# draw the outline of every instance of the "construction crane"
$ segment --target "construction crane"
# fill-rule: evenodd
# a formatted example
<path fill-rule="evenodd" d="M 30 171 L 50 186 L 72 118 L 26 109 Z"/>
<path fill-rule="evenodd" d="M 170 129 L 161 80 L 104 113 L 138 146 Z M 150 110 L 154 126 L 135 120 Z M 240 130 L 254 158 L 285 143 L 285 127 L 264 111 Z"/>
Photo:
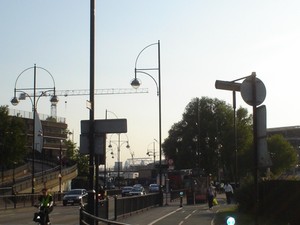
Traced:
<path fill-rule="evenodd" d="M 112 88 L 108 89 L 95 89 L 94 94 L 97 95 L 101 95 L 120 94 L 131 94 L 148 93 L 148 89 L 146 88 L 135 89 L 131 88 Z M 90 94 L 90 90 L 86 89 L 83 89 L 79 90 L 56 90 L 55 92 L 56 96 L 66 96 L 64 97 L 71 96 L 75 96 L 88 95 Z"/>
<path fill-rule="evenodd" d="M 94 95 L 103 95 L 122 94 L 135 94 L 148 93 L 148 89 L 146 88 L 132 89 L 134 88 L 111 88 L 107 89 L 95 89 L 94 91 Z M 79 96 L 88 95 L 90 94 L 90 90 L 86 89 L 80 89 L 76 90 L 56 90 L 55 93 L 56 96 L 62 96 L 66 97 L 71 96 Z M 53 118 L 57 118 L 57 102 L 53 102 L 52 104 L 51 102 L 51 117 Z M 39 96 L 52 96 L 55 94 L 52 92 L 43 92 L 39 93 Z M 32 94 L 29 94 L 30 98 L 34 96 L 33 92 Z"/>
<path fill-rule="evenodd" d="M 137 89 L 129 88 L 111 88 L 107 89 L 95 89 L 94 91 L 94 95 L 103 95 L 122 94 L 135 94 L 148 93 L 148 89 L 146 88 Z M 62 96 L 66 97 L 71 96 L 79 96 L 88 95 L 90 94 L 90 90 L 88 89 L 80 89 L 76 90 L 56 90 L 55 93 L 56 96 Z M 57 118 L 57 109 L 56 104 L 51 103 L 51 117 L 56 118 Z"/>

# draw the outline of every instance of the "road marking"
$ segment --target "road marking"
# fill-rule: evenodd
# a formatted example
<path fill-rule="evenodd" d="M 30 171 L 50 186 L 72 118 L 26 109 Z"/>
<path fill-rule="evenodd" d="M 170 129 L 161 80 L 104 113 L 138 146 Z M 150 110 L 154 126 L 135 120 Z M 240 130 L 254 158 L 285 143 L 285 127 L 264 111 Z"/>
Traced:
<path fill-rule="evenodd" d="M 194 211 L 185 217 L 184 220 L 183 220 L 177 225 L 182 225 L 186 219 L 187 220 L 191 215 L 192 217 L 192 213 L 193 214 L 198 210 L 194 210 Z"/>
<path fill-rule="evenodd" d="M 161 220 L 169 216 L 170 215 L 171 215 L 182 209 L 183 208 L 180 208 L 176 209 L 176 210 L 165 215 L 155 220 L 148 224 L 148 225 L 152 225 Z"/>

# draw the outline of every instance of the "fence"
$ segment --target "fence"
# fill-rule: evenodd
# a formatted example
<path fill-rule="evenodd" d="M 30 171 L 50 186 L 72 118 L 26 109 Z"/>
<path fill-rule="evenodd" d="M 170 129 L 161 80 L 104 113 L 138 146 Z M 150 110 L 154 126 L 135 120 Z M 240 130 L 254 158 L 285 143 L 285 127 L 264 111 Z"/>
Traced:
<path fill-rule="evenodd" d="M 132 214 L 132 213 L 156 206 L 161 202 L 162 195 L 158 193 L 152 193 L 154 194 L 149 194 L 141 196 L 136 196 L 120 198 L 116 196 L 114 198 L 114 205 L 110 206 L 108 199 L 98 202 L 102 205 L 99 214 L 99 218 L 86 212 L 84 208 L 80 208 L 80 222 L 79 220 L 80 225 L 91 224 L 95 224 L 95 222 L 101 222 L 105 224 L 120 225 L 124 225 L 124 223 L 116 222 L 116 220 L 120 217 Z M 113 216 L 109 216 L 108 212 L 112 210 L 113 207 Z"/>

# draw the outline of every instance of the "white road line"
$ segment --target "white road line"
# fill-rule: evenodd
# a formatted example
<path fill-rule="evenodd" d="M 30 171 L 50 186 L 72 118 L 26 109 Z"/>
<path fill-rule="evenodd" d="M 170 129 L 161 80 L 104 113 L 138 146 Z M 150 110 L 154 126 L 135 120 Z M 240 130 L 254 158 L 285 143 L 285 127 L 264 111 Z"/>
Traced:
<path fill-rule="evenodd" d="M 178 211 L 182 209 L 183 208 L 178 208 L 178 209 L 163 216 L 155 220 L 148 224 L 148 225 L 152 225 L 161 220 L 169 216 L 169 215 L 173 215 L 172 214 L 177 212 Z"/>

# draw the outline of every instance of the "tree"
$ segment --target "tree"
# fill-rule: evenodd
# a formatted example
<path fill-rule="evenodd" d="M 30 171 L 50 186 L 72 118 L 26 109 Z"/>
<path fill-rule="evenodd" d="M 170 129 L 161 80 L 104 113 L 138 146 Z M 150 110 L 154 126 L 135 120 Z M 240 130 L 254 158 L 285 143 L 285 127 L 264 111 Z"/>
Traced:
<path fill-rule="evenodd" d="M 67 145 L 67 149 L 66 156 L 70 161 L 77 163 L 78 175 L 81 176 L 87 176 L 89 173 L 89 159 L 87 155 L 84 155 L 80 154 L 79 150 L 76 146 L 76 144 L 69 140 L 66 140 L 65 144 Z"/>
<path fill-rule="evenodd" d="M 173 125 L 169 131 L 169 135 L 162 145 L 164 153 L 167 159 L 173 159 L 175 165 L 175 169 L 195 169 L 202 173 L 211 174 L 218 177 L 218 171 L 223 170 L 225 178 L 233 180 L 234 176 L 235 158 L 235 148 L 233 122 L 233 111 L 232 107 L 224 102 L 217 99 L 213 99 L 206 97 L 202 97 L 201 99 L 197 98 L 192 99 L 190 103 L 186 107 L 181 120 Z M 237 110 L 237 128 L 239 136 L 237 140 L 239 148 L 237 153 L 241 154 L 246 151 L 251 139 L 251 124 L 252 120 L 246 109 L 241 108 Z"/>
<path fill-rule="evenodd" d="M 295 167 L 298 161 L 297 154 L 296 150 L 293 147 L 289 142 L 285 140 L 283 136 L 281 135 L 276 134 L 271 136 L 267 139 L 268 147 L 268 149 L 270 153 L 272 162 L 271 171 L 274 175 L 279 175 L 288 170 Z"/>
<path fill-rule="evenodd" d="M 15 165 L 13 164 L 23 161 L 24 157 L 27 153 L 26 142 L 26 133 L 24 121 L 21 118 L 13 116 L 9 116 L 8 110 L 8 106 L 0 106 L 0 160 L 2 167 L 2 169 L 6 167 L 11 168 Z"/>

